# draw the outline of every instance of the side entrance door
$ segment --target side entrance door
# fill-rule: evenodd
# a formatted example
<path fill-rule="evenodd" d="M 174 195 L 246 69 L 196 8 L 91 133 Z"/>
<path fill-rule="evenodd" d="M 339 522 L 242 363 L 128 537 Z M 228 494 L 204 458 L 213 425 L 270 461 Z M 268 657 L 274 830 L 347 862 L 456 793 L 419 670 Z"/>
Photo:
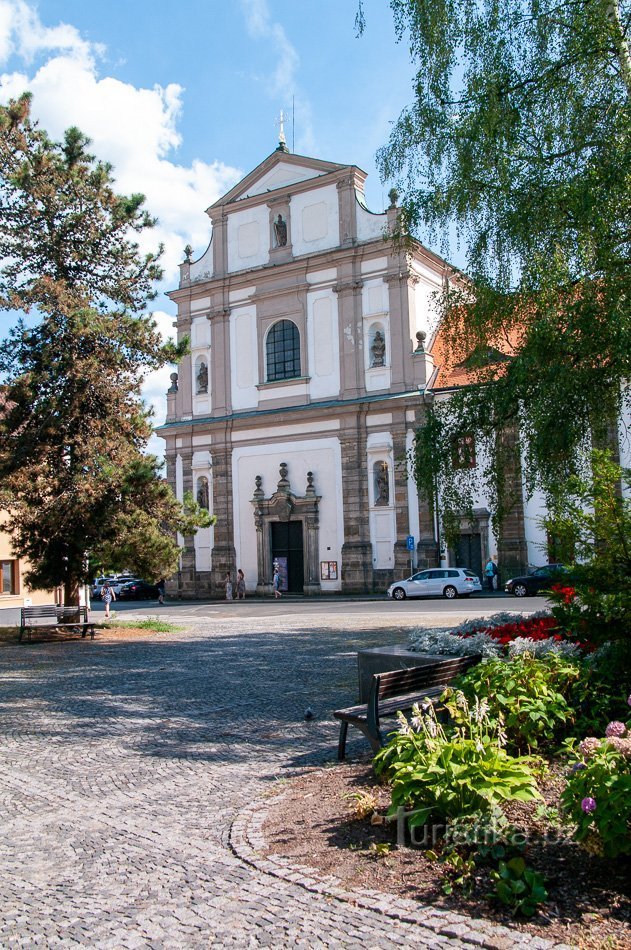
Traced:
<path fill-rule="evenodd" d="M 482 565 L 481 536 L 478 532 L 469 534 L 461 534 L 457 544 L 454 550 L 455 560 L 454 567 L 468 568 L 482 580 Z"/>
<path fill-rule="evenodd" d="M 287 566 L 287 578 L 286 587 L 280 587 L 294 593 L 304 593 L 304 561 L 303 538 L 303 526 L 302 521 L 291 521 L 287 522 L 271 522 L 272 564 L 277 560 L 285 559 Z"/>

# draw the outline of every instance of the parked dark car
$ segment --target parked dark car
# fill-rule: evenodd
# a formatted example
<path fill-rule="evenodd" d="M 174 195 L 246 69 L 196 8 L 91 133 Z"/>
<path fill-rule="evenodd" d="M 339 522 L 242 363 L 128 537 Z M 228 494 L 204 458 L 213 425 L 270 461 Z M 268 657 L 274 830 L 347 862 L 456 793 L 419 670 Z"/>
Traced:
<path fill-rule="evenodd" d="M 536 568 L 527 575 L 521 576 L 508 580 L 505 585 L 505 591 L 517 597 L 521 597 L 534 595 L 543 590 L 549 590 L 552 585 L 570 581 L 569 569 L 564 565 L 557 563 Z"/>
<path fill-rule="evenodd" d="M 135 580 L 121 585 L 119 594 L 118 595 L 119 599 L 157 599 L 159 594 L 157 586 L 146 582 L 143 580 Z"/>

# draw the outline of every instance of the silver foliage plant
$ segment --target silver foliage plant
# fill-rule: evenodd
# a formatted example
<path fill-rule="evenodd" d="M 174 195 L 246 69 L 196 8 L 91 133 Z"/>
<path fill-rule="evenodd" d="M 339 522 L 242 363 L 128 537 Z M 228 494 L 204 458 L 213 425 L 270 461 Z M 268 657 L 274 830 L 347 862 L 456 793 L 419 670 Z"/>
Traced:
<path fill-rule="evenodd" d="M 410 634 L 410 650 L 414 652 L 444 655 L 464 656 L 480 654 L 484 657 L 496 657 L 503 654 L 503 647 L 486 632 L 509 623 L 519 623 L 526 620 L 549 616 L 547 610 L 528 615 L 502 611 L 487 618 L 481 617 L 468 620 L 454 628 L 448 627 L 416 628 Z M 528 653 L 539 658 L 551 653 L 574 656 L 581 652 L 575 644 L 556 641 L 552 638 L 536 641 L 521 636 L 508 645 L 508 657 Z"/>

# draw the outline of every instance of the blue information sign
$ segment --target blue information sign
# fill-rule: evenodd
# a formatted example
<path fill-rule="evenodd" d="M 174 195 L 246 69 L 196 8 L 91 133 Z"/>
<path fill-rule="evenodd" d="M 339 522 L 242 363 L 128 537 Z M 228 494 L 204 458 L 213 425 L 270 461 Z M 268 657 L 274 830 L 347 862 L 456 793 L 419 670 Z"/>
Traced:
<path fill-rule="evenodd" d="M 414 536 L 407 536 L 407 549 L 410 551 L 414 551 L 415 545 L 415 540 Z"/>

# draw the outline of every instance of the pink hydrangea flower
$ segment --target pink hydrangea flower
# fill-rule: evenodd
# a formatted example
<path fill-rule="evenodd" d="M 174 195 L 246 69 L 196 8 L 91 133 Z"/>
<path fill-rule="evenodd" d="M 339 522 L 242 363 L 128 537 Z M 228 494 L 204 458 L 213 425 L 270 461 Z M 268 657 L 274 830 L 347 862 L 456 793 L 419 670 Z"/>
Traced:
<path fill-rule="evenodd" d="M 626 727 L 623 722 L 617 721 L 611 721 L 607 726 L 605 731 L 605 735 L 610 738 L 611 737 L 623 737 L 626 733 Z"/>
<path fill-rule="evenodd" d="M 631 758 L 631 737 L 612 737 L 608 739 L 608 745 L 612 747 L 620 754 L 628 758 Z"/>
<path fill-rule="evenodd" d="M 629 694 L 627 701 L 628 705 L 631 706 L 631 694 Z"/>
<path fill-rule="evenodd" d="M 590 797 L 587 797 L 582 800 L 581 805 L 582 810 L 588 815 L 596 810 L 597 804 L 594 798 Z"/>
<path fill-rule="evenodd" d="M 597 751 L 600 745 L 600 740 L 595 737 L 586 737 L 579 745 L 579 749 L 582 754 L 587 757 L 591 755 Z"/>

